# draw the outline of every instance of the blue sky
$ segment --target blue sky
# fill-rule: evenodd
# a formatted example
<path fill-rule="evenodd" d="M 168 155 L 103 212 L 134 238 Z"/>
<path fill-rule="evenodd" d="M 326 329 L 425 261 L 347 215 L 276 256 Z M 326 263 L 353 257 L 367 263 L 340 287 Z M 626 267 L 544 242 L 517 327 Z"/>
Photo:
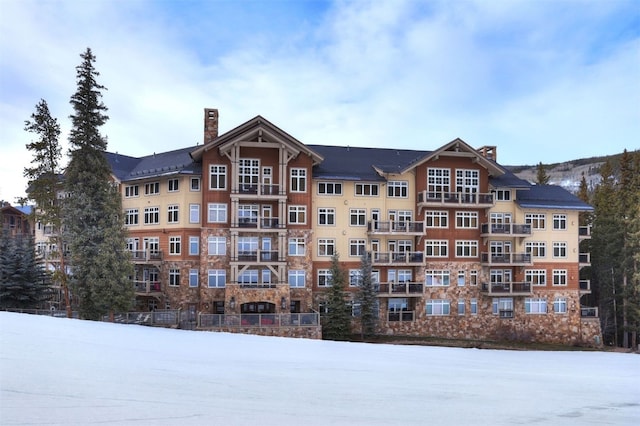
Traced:
<path fill-rule="evenodd" d="M 221 133 L 260 114 L 304 143 L 434 150 L 458 136 L 473 146 L 498 145 L 498 162 L 508 165 L 550 163 L 640 149 L 640 2 L 615 0 L 379 1 L 185 1 L 163 0 L 58 1 L 0 0 L 0 199 L 13 201 L 25 191 L 22 172 L 32 159 L 25 146 L 33 137 L 22 129 L 42 97 L 63 128 L 62 142 L 66 154 L 71 108 L 68 100 L 75 90 L 75 68 L 87 46 L 94 52 L 110 120 L 101 130 L 108 139 L 108 149 L 136 157 L 202 143 L 203 109 L 219 108 Z"/>

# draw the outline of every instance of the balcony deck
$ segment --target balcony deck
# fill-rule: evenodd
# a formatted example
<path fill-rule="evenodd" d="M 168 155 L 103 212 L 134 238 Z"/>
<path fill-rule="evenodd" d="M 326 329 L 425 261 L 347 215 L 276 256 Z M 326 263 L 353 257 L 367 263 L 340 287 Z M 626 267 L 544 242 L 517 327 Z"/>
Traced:
<path fill-rule="evenodd" d="M 231 229 L 236 229 L 240 231 L 246 230 L 247 231 L 274 231 L 286 229 L 286 224 L 280 223 L 278 218 L 268 218 L 256 217 L 254 218 L 241 218 L 236 222 L 231 224 Z"/>
<path fill-rule="evenodd" d="M 424 252 L 373 252 L 372 264 L 375 266 L 386 265 L 397 265 L 418 266 L 424 264 Z"/>
<path fill-rule="evenodd" d="M 489 193 L 469 193 L 447 192 L 435 192 L 423 191 L 418 194 L 418 207 L 431 207 L 470 208 L 489 208 L 495 205 L 493 194 Z"/>
<path fill-rule="evenodd" d="M 532 295 L 532 285 L 528 282 L 505 282 L 503 283 L 483 283 L 481 289 L 482 294 L 490 296 L 528 296 Z"/>
<path fill-rule="evenodd" d="M 485 223 L 481 225 L 481 236 L 485 237 L 494 236 L 503 236 L 526 237 L 531 235 L 531 225 L 525 224 L 493 224 Z"/>
<path fill-rule="evenodd" d="M 269 185 L 261 184 L 240 184 L 232 188 L 231 195 L 232 198 L 258 200 L 258 199 L 262 200 L 269 199 L 273 200 L 286 199 L 287 195 L 283 186 L 276 184 Z"/>
<path fill-rule="evenodd" d="M 587 239 L 591 239 L 591 226 L 579 226 L 579 240 L 581 241 Z"/>
<path fill-rule="evenodd" d="M 590 255 L 590 253 L 579 253 L 579 267 L 581 268 L 589 266 L 591 266 Z"/>
<path fill-rule="evenodd" d="M 531 254 L 527 253 L 514 253 L 492 254 L 485 252 L 481 253 L 481 262 L 483 265 L 496 266 L 521 266 L 532 265 L 533 263 Z"/>
<path fill-rule="evenodd" d="M 162 294 L 161 289 L 161 283 L 158 281 L 153 281 L 133 280 L 133 283 L 136 295 L 158 295 Z"/>
<path fill-rule="evenodd" d="M 388 221 L 369 221 L 367 225 L 367 231 L 369 235 L 414 235 L 418 236 L 424 234 L 424 222 L 410 222 Z"/>
<path fill-rule="evenodd" d="M 591 292 L 590 284 L 590 280 L 579 280 L 579 285 L 580 293 L 583 294 L 590 294 Z"/>
<path fill-rule="evenodd" d="M 144 250 L 132 250 L 130 252 L 132 256 L 132 261 L 135 263 L 158 263 L 162 262 L 162 251 Z"/>
<path fill-rule="evenodd" d="M 286 262 L 286 256 L 280 256 L 278 250 L 271 250 L 267 251 L 263 250 L 258 250 L 256 251 L 242 251 L 238 252 L 237 256 L 232 256 L 231 261 L 232 263 L 253 264 L 267 264 L 282 263 Z"/>
<path fill-rule="evenodd" d="M 397 297 L 401 296 L 410 297 L 421 297 L 424 292 L 424 284 L 420 282 L 405 282 L 401 283 L 380 283 L 375 286 L 377 291 L 378 297 Z"/>

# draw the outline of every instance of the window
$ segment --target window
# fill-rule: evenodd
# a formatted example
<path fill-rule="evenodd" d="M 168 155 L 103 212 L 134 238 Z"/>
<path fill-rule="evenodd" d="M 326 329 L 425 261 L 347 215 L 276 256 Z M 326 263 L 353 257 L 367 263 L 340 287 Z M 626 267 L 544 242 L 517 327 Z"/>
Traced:
<path fill-rule="evenodd" d="M 350 239 L 349 242 L 349 256 L 356 257 L 361 257 L 365 252 L 365 245 L 366 243 L 364 239 Z"/>
<path fill-rule="evenodd" d="M 464 286 L 465 284 L 465 272 L 463 271 L 458 271 L 457 285 L 460 286 Z"/>
<path fill-rule="evenodd" d="M 207 245 L 208 255 L 226 255 L 226 237 L 221 237 L 209 236 L 207 240 Z"/>
<path fill-rule="evenodd" d="M 326 182 L 318 182 L 318 195 L 342 195 L 342 183 Z"/>
<path fill-rule="evenodd" d="M 408 198 L 408 181 L 389 181 L 387 184 L 387 196 L 391 197 Z"/>
<path fill-rule="evenodd" d="M 306 206 L 289 206 L 289 224 L 306 224 Z"/>
<path fill-rule="evenodd" d="M 227 221 L 227 204 L 212 203 L 208 203 L 208 223 L 223 223 Z"/>
<path fill-rule="evenodd" d="M 200 191 L 200 178 L 196 177 L 192 177 L 190 180 L 190 190 L 193 191 Z"/>
<path fill-rule="evenodd" d="M 536 230 L 541 230 L 545 229 L 545 214 L 527 213 L 525 216 L 525 223 L 530 225 L 532 229 Z"/>
<path fill-rule="evenodd" d="M 198 255 L 199 253 L 199 237 L 197 236 L 190 236 L 189 239 L 189 255 Z"/>
<path fill-rule="evenodd" d="M 224 288 L 226 284 L 226 271 L 222 269 L 216 269 L 212 270 L 208 270 L 208 288 Z"/>
<path fill-rule="evenodd" d="M 318 239 L 318 256 L 333 256 L 335 251 L 335 240 L 333 239 L 325 239 L 322 238 Z"/>
<path fill-rule="evenodd" d="M 130 185 L 125 187 L 125 197 L 129 198 L 134 197 L 138 197 L 139 195 L 139 186 L 137 185 Z"/>
<path fill-rule="evenodd" d="M 468 241 L 456 241 L 456 257 L 478 257 L 478 241 L 474 240 L 470 240 Z"/>
<path fill-rule="evenodd" d="M 477 299 L 473 298 L 470 301 L 470 313 L 473 315 L 477 315 L 478 311 Z"/>
<path fill-rule="evenodd" d="M 425 286 L 450 286 L 450 271 L 440 270 L 426 270 L 425 273 Z"/>
<path fill-rule="evenodd" d="M 258 159 L 241 158 L 238 162 L 238 178 L 239 190 L 242 192 L 251 192 L 256 193 L 259 180 L 260 160 Z"/>
<path fill-rule="evenodd" d="M 427 173 L 427 189 L 429 198 L 439 197 L 443 193 L 448 193 L 450 189 L 450 169 L 440 168 L 428 168 Z"/>
<path fill-rule="evenodd" d="M 139 212 L 137 208 L 133 208 L 135 209 L 126 209 L 125 212 L 125 225 L 137 225 L 138 223 L 138 218 Z"/>
<path fill-rule="evenodd" d="M 525 313 L 530 314 L 545 314 L 547 310 L 546 307 L 546 299 L 542 298 L 525 298 L 524 305 L 525 303 Z"/>
<path fill-rule="evenodd" d="M 352 287 L 358 287 L 361 285 L 362 279 L 362 270 L 360 269 L 350 269 L 349 272 L 349 286 Z"/>
<path fill-rule="evenodd" d="M 168 191 L 170 192 L 174 192 L 179 191 L 179 179 L 175 178 L 173 178 L 168 180 Z"/>
<path fill-rule="evenodd" d="M 175 287 L 180 285 L 180 270 L 178 269 L 169 269 L 169 286 Z"/>
<path fill-rule="evenodd" d="M 328 269 L 319 269 L 318 272 L 318 286 L 321 287 L 327 287 L 331 286 L 331 277 L 332 279 L 331 271 Z"/>
<path fill-rule="evenodd" d="M 554 313 L 563 314 L 567 313 L 567 298 L 561 297 L 556 297 L 554 300 L 554 306 L 553 304 Z"/>
<path fill-rule="evenodd" d="M 477 286 L 478 282 L 478 271 L 476 270 L 471 270 L 470 273 L 470 284 L 473 286 Z"/>
<path fill-rule="evenodd" d="M 478 192 L 479 186 L 479 171 L 472 169 L 456 169 L 456 192 L 460 193 L 469 194 L 473 194 Z"/>
<path fill-rule="evenodd" d="M 464 315 L 465 313 L 465 301 L 461 299 L 459 299 L 457 305 L 458 309 L 458 315 Z"/>
<path fill-rule="evenodd" d="M 209 170 L 209 190 L 222 190 L 226 189 L 226 177 L 227 169 L 226 165 L 210 165 Z"/>
<path fill-rule="evenodd" d="M 450 304 L 449 300 L 439 299 L 430 299 L 426 301 L 426 315 L 431 316 L 442 316 L 450 314 Z"/>
<path fill-rule="evenodd" d="M 553 217 L 553 229 L 556 230 L 566 230 L 567 228 L 567 218 L 566 214 L 554 214 Z"/>
<path fill-rule="evenodd" d="M 553 257 L 556 258 L 566 258 L 567 256 L 567 243 L 565 242 L 553 242 Z"/>
<path fill-rule="evenodd" d="M 181 237 L 171 236 L 173 237 L 169 237 L 169 254 L 172 255 L 179 255 L 181 252 Z"/>
<path fill-rule="evenodd" d="M 546 242 L 537 242 L 534 241 L 530 242 L 525 242 L 525 252 L 533 257 L 542 258 L 546 256 Z"/>
<path fill-rule="evenodd" d="M 333 208 L 319 208 L 318 211 L 318 224 L 321 225 L 334 225 L 335 223 L 335 209 Z"/>
<path fill-rule="evenodd" d="M 555 268 L 552 272 L 553 280 L 553 285 L 556 286 L 566 286 L 567 284 L 567 270 L 565 269 L 561 269 L 557 270 Z"/>
<path fill-rule="evenodd" d="M 412 271 L 409 269 L 399 269 L 401 270 L 390 269 L 387 273 L 388 282 L 395 283 L 408 283 L 412 282 Z"/>
<path fill-rule="evenodd" d="M 305 287 L 305 271 L 303 270 L 289 270 L 288 275 L 288 282 L 290 287 L 301 288 Z"/>
<path fill-rule="evenodd" d="M 350 209 L 350 225 L 353 226 L 366 226 L 366 209 Z"/>
<path fill-rule="evenodd" d="M 198 269 L 190 269 L 189 272 L 189 287 L 198 287 Z"/>
<path fill-rule="evenodd" d="M 168 223 L 178 223 L 179 221 L 179 206 L 177 205 L 169 205 L 168 208 Z"/>
<path fill-rule="evenodd" d="M 375 184 L 355 183 L 355 196 L 373 196 L 377 197 L 379 194 L 379 184 Z"/>
<path fill-rule="evenodd" d="M 257 285 L 258 283 L 259 270 L 246 270 L 238 275 L 238 282 L 239 284 L 250 285 Z"/>
<path fill-rule="evenodd" d="M 144 211 L 144 223 L 147 224 L 158 224 L 159 222 L 159 207 L 147 207 Z"/>
<path fill-rule="evenodd" d="M 189 222 L 192 223 L 199 223 L 200 221 L 200 205 L 198 204 L 190 204 L 189 218 Z"/>
<path fill-rule="evenodd" d="M 145 186 L 145 195 L 155 195 L 159 194 L 159 182 L 153 182 L 151 183 L 146 183 Z"/>
<path fill-rule="evenodd" d="M 251 226 L 256 227 L 258 222 L 259 209 L 259 205 L 255 204 L 248 204 L 246 205 L 242 204 L 238 206 L 238 217 L 239 225 L 249 227 Z"/>
<path fill-rule="evenodd" d="M 525 270 L 525 282 L 529 283 L 533 286 L 546 286 L 546 270 L 542 269 L 535 270 L 533 269 Z"/>
<path fill-rule="evenodd" d="M 306 169 L 300 168 L 292 168 L 290 171 L 290 192 L 306 192 Z"/>
<path fill-rule="evenodd" d="M 513 298 L 494 298 L 492 302 L 492 313 L 495 315 L 500 315 L 508 318 L 513 317 Z"/>
<path fill-rule="evenodd" d="M 510 190 L 504 190 L 500 189 L 498 190 L 492 191 L 494 195 L 494 199 L 497 201 L 510 201 L 511 197 L 510 198 L 511 193 Z"/>
<path fill-rule="evenodd" d="M 456 228 L 467 228 L 478 229 L 478 212 L 456 212 Z"/>
<path fill-rule="evenodd" d="M 288 254 L 291 256 L 304 256 L 306 249 L 306 243 L 304 238 L 289 238 L 289 249 Z"/>
<path fill-rule="evenodd" d="M 448 244 L 448 240 L 425 240 L 425 256 L 430 257 L 447 257 L 448 249 L 447 251 Z"/>
<path fill-rule="evenodd" d="M 448 228 L 448 211 L 426 211 L 425 213 L 426 227 L 429 228 Z"/>

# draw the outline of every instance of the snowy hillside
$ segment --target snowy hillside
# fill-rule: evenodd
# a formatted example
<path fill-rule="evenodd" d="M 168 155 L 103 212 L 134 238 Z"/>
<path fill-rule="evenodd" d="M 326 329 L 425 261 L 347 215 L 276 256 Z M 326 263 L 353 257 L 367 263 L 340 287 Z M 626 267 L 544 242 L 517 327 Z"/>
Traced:
<path fill-rule="evenodd" d="M 51 318 L 0 312 L 0 425 L 406 425 L 502 425 L 525 424 L 561 425 L 608 424 L 624 425 L 640 424 L 640 355 L 597 352 L 532 352 L 345 343 L 165 329 Z"/>

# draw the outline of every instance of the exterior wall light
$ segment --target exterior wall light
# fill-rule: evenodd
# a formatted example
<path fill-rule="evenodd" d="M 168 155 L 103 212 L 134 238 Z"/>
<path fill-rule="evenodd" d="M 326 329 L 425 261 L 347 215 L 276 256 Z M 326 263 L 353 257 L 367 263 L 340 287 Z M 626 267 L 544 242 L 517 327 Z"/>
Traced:
<path fill-rule="evenodd" d="M 287 301 L 285 297 L 283 296 L 281 299 L 281 309 L 284 310 L 286 309 L 287 305 Z"/>
<path fill-rule="evenodd" d="M 235 309 L 236 301 L 235 302 L 235 298 L 233 295 L 230 300 L 230 307 L 232 310 Z"/>

